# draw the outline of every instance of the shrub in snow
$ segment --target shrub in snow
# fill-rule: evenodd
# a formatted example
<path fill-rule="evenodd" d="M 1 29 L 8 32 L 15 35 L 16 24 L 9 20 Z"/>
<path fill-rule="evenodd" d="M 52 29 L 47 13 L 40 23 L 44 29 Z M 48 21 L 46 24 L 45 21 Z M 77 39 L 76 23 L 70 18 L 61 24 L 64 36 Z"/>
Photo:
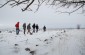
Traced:
<path fill-rule="evenodd" d="M 33 55 L 35 54 L 35 51 L 31 51 L 29 52 Z"/>
<path fill-rule="evenodd" d="M 38 46 L 40 45 L 35 45 Z"/>
<path fill-rule="evenodd" d="M 64 34 L 66 32 L 64 29 Z"/>
<path fill-rule="evenodd" d="M 30 48 L 25 48 L 26 51 L 30 51 Z"/>
<path fill-rule="evenodd" d="M 18 46 L 18 44 L 15 44 L 15 46 Z"/>
<path fill-rule="evenodd" d="M 0 32 L 1 34 L 1 30 Z"/>
<path fill-rule="evenodd" d="M 9 31 L 9 33 L 12 33 L 12 31 Z"/>
<path fill-rule="evenodd" d="M 35 53 L 35 51 L 31 51 L 30 49 L 31 48 L 25 48 L 26 51 L 30 51 L 31 54 L 34 55 Z"/>
<path fill-rule="evenodd" d="M 43 40 L 46 41 L 48 41 L 48 39 Z"/>
<path fill-rule="evenodd" d="M 51 39 L 53 39 L 52 36 Z"/>

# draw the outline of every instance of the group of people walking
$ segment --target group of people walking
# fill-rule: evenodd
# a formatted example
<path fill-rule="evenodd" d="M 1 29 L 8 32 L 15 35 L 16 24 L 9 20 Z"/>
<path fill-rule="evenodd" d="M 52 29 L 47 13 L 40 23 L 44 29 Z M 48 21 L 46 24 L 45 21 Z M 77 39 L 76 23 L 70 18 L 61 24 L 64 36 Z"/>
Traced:
<path fill-rule="evenodd" d="M 31 26 L 30 22 L 27 26 L 26 28 L 26 24 L 25 22 L 23 25 L 24 35 L 26 31 L 26 29 L 27 27 L 27 34 L 32 32 L 30 32 L 31 28 Z M 39 28 L 38 24 L 35 25 L 35 23 L 32 25 L 33 31 L 35 34 L 35 29 L 37 33 Z"/>
<path fill-rule="evenodd" d="M 27 29 L 27 34 L 30 33 L 31 34 L 37 32 L 38 32 L 39 28 L 38 24 L 35 24 L 35 22 L 32 26 L 33 31 L 31 33 L 30 29 L 31 31 L 31 26 L 30 22 L 27 26 L 26 23 L 23 23 L 23 27 L 22 25 L 24 32 L 25 35 L 26 33 L 26 27 Z M 20 30 L 19 29 L 19 23 L 18 21 L 15 25 L 16 29 L 16 34 L 18 35 Z M 44 25 L 43 30 L 44 31 L 46 31 L 46 27 Z"/>
<path fill-rule="evenodd" d="M 30 26 L 30 22 L 27 26 L 27 31 L 28 29 L 27 35 L 29 31 L 30 32 L 31 27 Z M 26 23 L 24 23 L 23 25 L 24 35 L 26 31 Z"/>

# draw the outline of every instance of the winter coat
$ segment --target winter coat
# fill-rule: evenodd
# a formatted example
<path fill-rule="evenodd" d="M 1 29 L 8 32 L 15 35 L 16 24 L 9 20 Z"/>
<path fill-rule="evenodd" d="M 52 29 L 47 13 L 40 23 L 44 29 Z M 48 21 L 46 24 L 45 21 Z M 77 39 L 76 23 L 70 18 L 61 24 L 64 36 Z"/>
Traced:
<path fill-rule="evenodd" d="M 27 29 L 31 29 L 30 23 L 28 26 L 27 24 Z"/>
<path fill-rule="evenodd" d="M 40 26 L 36 25 L 36 29 L 39 29 L 39 27 Z"/>
<path fill-rule="evenodd" d="M 44 25 L 43 30 L 46 31 L 46 27 Z"/>
<path fill-rule="evenodd" d="M 26 23 L 23 24 L 23 29 L 26 29 Z"/>
<path fill-rule="evenodd" d="M 34 30 L 35 28 L 35 24 L 34 23 L 32 27 L 33 27 Z"/>
<path fill-rule="evenodd" d="M 17 28 L 19 28 L 19 22 L 16 22 L 18 23 L 14 26 Z"/>

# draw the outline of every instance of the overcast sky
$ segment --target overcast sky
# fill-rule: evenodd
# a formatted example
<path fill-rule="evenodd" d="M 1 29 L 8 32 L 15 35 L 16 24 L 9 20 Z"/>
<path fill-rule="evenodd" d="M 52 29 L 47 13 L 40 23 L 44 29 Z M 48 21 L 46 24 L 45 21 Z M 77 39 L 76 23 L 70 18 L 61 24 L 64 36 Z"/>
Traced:
<path fill-rule="evenodd" d="M 42 28 L 45 24 L 47 27 L 48 28 L 66 28 L 64 27 L 68 28 L 66 27 L 70 28 L 69 27 L 73 28 L 76 27 L 77 24 L 80 24 L 82 26 L 80 27 L 85 27 L 85 16 L 82 14 L 77 14 L 77 12 L 70 15 L 66 14 L 62 14 L 56 13 L 54 9 L 51 8 L 53 7 L 49 8 L 47 7 L 49 6 L 41 6 L 39 10 L 38 11 L 34 13 L 34 11 L 28 11 L 22 12 L 20 7 L 16 7 L 12 8 L 9 6 L 8 5 L 4 6 L 4 7 L 0 9 L 0 27 L 3 27 L 1 26 L 6 27 L 15 27 L 15 24 L 18 20 L 20 23 L 20 27 L 22 27 L 22 25 L 25 21 L 28 25 L 28 23 L 31 23 L 31 25 L 34 23 L 39 24 L 40 28 Z"/>

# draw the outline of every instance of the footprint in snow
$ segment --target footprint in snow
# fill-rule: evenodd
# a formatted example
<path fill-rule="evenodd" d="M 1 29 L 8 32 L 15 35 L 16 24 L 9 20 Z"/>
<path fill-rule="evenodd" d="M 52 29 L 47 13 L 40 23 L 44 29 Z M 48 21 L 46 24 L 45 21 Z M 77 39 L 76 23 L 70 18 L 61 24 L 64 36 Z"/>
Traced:
<path fill-rule="evenodd" d="M 46 41 L 48 41 L 48 39 L 43 40 Z"/>

